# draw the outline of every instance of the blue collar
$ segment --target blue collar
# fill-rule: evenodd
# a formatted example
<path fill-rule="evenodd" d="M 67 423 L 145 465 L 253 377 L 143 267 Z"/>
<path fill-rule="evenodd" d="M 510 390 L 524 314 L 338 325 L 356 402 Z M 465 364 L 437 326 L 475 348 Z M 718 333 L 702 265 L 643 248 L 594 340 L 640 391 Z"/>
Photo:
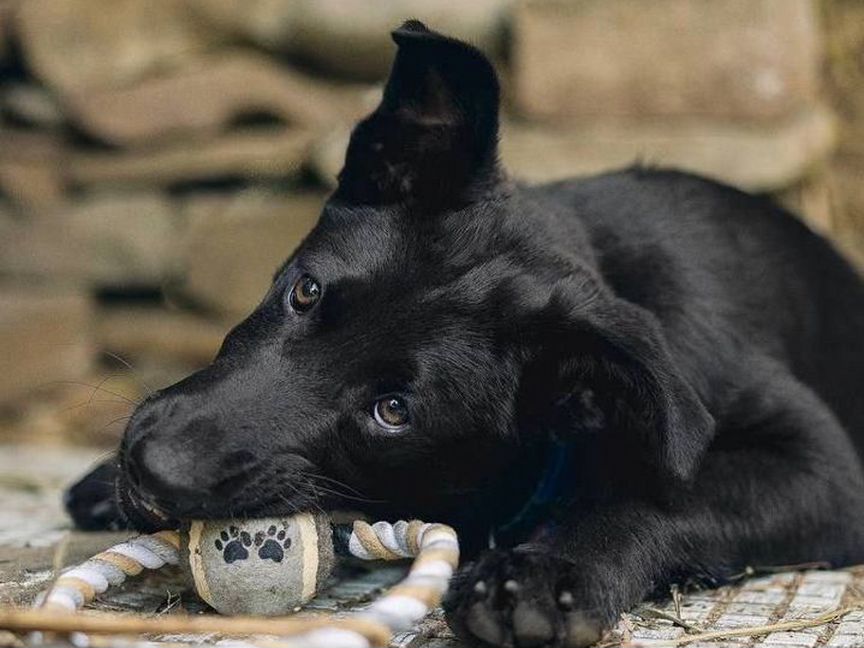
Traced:
<path fill-rule="evenodd" d="M 543 471 L 532 494 L 516 514 L 506 522 L 494 528 L 495 537 L 515 538 L 528 536 L 542 521 L 542 517 L 549 513 L 551 509 L 566 500 L 569 489 L 565 489 L 568 475 L 572 473 L 571 469 L 573 465 L 572 441 L 565 442 L 554 440 L 549 445 Z"/>

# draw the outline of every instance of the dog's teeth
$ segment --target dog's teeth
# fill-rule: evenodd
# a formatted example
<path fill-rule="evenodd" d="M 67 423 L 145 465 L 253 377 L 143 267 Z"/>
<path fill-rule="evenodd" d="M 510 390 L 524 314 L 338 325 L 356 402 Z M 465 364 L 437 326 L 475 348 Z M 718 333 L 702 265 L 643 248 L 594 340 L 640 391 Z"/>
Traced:
<path fill-rule="evenodd" d="M 512 579 L 509 579 L 504 584 L 504 589 L 508 592 L 512 594 L 516 593 L 520 590 L 520 586 L 518 582 Z"/>
<path fill-rule="evenodd" d="M 571 609 L 574 604 L 574 598 L 571 592 L 567 591 L 562 591 L 559 596 L 558 601 L 561 606 L 566 609 Z"/>
<path fill-rule="evenodd" d="M 487 587 L 485 582 L 481 580 L 475 583 L 473 588 L 475 593 L 482 595 L 485 595 L 487 592 Z"/>

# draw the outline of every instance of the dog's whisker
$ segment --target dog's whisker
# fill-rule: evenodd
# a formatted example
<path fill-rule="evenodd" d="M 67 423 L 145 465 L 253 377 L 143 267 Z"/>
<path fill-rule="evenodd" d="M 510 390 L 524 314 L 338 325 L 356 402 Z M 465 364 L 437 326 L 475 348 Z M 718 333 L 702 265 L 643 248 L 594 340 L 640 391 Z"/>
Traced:
<path fill-rule="evenodd" d="M 364 494 L 348 484 L 337 479 L 321 474 L 304 472 L 303 475 L 314 479 L 328 482 L 332 484 L 336 487 L 344 488 L 358 496 L 365 497 Z"/>
<path fill-rule="evenodd" d="M 321 484 L 316 484 L 311 481 L 321 477 L 320 475 L 310 474 L 304 474 L 310 481 L 307 482 L 312 489 L 316 488 L 321 493 L 327 494 L 351 501 L 374 504 L 379 504 L 386 503 L 387 500 L 372 498 L 361 495 L 363 494 L 356 495 L 329 488 Z"/>
<path fill-rule="evenodd" d="M 145 390 L 148 396 L 153 394 L 155 391 L 141 376 L 139 371 L 127 360 L 118 354 L 106 350 L 102 350 L 101 353 L 119 362 L 129 370 L 130 374 Z"/>
<path fill-rule="evenodd" d="M 122 394 L 108 389 L 103 386 L 105 380 L 101 381 L 99 385 L 93 385 L 82 381 L 66 380 L 55 380 L 44 383 L 45 386 L 59 384 L 73 385 L 87 388 L 102 392 L 121 399 L 131 405 L 136 406 L 141 403 Z M 118 376 L 120 375 L 109 376 L 109 378 Z"/>
<path fill-rule="evenodd" d="M 119 374 L 111 374 L 104 377 L 93 389 L 89 397 L 86 402 L 88 403 L 92 403 L 95 396 L 98 391 L 110 380 L 115 377 L 119 377 Z"/>
<path fill-rule="evenodd" d="M 121 421 L 130 419 L 132 415 L 127 415 L 118 417 L 108 422 L 97 430 L 95 434 L 99 434 L 103 432 L 108 428 L 113 425 Z"/>
<path fill-rule="evenodd" d="M 110 399 L 106 398 L 105 399 L 89 400 L 60 409 L 60 413 L 64 413 L 84 407 L 96 404 L 108 404 L 108 403 L 128 406 L 129 404 L 124 400 L 113 398 Z"/>
<path fill-rule="evenodd" d="M 281 500 L 288 506 L 290 510 L 289 513 L 293 514 L 297 513 L 299 510 L 296 504 L 291 500 L 282 494 L 277 492 L 276 496 Z"/>
<path fill-rule="evenodd" d="M 299 488 L 289 482 L 287 484 L 301 499 L 304 498 L 322 514 L 327 514 L 317 501 L 320 497 L 320 493 L 316 492 L 313 484 L 306 482 L 313 494 L 311 497 L 301 492 Z"/>

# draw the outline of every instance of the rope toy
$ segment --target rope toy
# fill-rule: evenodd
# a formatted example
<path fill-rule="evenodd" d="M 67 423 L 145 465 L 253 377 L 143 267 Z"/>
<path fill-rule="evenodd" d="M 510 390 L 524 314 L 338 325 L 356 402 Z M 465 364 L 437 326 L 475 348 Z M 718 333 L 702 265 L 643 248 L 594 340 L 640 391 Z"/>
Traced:
<path fill-rule="evenodd" d="M 291 639 L 288 644 L 315 648 L 364 648 L 386 644 L 394 633 L 408 630 L 440 603 L 459 560 L 459 541 L 451 526 L 410 521 L 368 523 L 356 520 L 351 527 L 330 525 L 327 516 L 304 513 L 289 517 L 239 521 L 193 521 L 183 529 L 139 536 L 109 548 L 81 564 L 62 573 L 51 588 L 36 599 L 41 613 L 74 613 L 104 591 L 147 569 L 155 570 L 167 565 L 185 565 L 200 596 L 220 613 L 271 616 L 286 614 L 311 599 L 330 574 L 336 555 L 349 555 L 365 560 L 414 559 L 407 577 L 370 605 L 347 616 L 298 616 L 283 620 L 256 619 L 255 632 L 278 634 Z M 10 615 L 0 614 L 0 626 L 36 630 L 38 613 L 28 623 L 26 614 L 20 615 L 17 625 Z M 98 632 L 93 624 L 78 627 Z"/>

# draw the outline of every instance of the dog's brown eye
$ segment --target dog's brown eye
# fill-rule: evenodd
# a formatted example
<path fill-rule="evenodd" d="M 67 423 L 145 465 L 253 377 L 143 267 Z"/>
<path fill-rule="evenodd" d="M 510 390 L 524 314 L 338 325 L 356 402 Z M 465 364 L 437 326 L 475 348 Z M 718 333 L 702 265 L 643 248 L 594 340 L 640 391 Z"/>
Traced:
<path fill-rule="evenodd" d="M 317 303 L 321 295 L 321 288 L 318 282 L 312 277 L 308 275 L 304 275 L 296 281 L 291 290 L 289 300 L 291 307 L 297 312 L 301 313 L 309 310 Z"/>
<path fill-rule="evenodd" d="M 377 401 L 374 407 L 374 417 L 377 423 L 383 427 L 392 430 L 401 428 L 408 424 L 410 418 L 407 406 L 403 400 L 396 396 L 388 396 Z"/>

